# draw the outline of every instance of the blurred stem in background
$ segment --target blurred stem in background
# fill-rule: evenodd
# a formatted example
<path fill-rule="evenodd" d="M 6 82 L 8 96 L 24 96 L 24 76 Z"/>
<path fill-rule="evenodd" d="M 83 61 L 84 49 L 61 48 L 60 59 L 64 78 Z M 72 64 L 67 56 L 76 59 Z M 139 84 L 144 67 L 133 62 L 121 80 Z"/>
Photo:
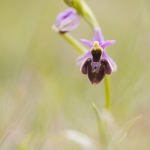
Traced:
<path fill-rule="evenodd" d="M 93 30 L 95 27 L 99 27 L 100 28 L 99 24 L 95 16 L 90 8 L 84 0 L 71 0 L 73 1 L 68 0 L 64 0 L 69 6 L 75 8 L 77 11 L 85 20 L 92 28 Z M 106 96 L 105 105 L 105 109 L 110 110 L 111 98 L 111 93 L 110 80 L 108 75 L 106 75 L 106 77 L 104 79 Z M 77 43 L 75 40 L 69 39 L 68 39 L 69 37 L 64 36 L 65 40 L 66 38 L 72 46 L 75 47 L 75 43 Z M 81 51 L 82 47 L 79 48 Z M 80 45 L 78 44 L 77 48 Z M 83 52 L 84 50 L 84 49 L 82 50 Z"/>

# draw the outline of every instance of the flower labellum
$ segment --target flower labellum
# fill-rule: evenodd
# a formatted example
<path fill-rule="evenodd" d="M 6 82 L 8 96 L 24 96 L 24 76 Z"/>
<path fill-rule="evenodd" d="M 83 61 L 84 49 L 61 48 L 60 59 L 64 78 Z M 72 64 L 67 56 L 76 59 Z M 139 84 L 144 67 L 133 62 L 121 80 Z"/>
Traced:
<path fill-rule="evenodd" d="M 74 29 L 79 25 L 79 22 L 80 18 L 78 14 L 75 9 L 71 8 L 69 8 L 64 11 L 58 14 L 57 18 L 56 19 L 56 23 L 54 27 L 55 29 L 56 30 L 61 33 L 65 33 Z"/>
<path fill-rule="evenodd" d="M 82 64 L 80 70 L 83 74 L 87 74 L 89 79 L 92 84 L 97 84 L 102 81 L 102 80 L 105 76 L 107 74 L 111 74 L 113 69 L 110 63 L 107 59 L 102 57 L 103 49 L 99 44 L 99 42 L 97 41 L 95 41 L 92 46 L 90 51 L 91 53 L 91 57 L 89 57 L 86 59 L 85 60 Z"/>
<path fill-rule="evenodd" d="M 104 49 L 108 46 L 109 46 L 115 43 L 117 41 L 113 40 L 110 40 L 104 41 L 104 38 L 101 30 L 99 27 L 95 28 L 94 29 L 94 34 L 93 41 L 90 41 L 85 39 L 81 39 L 80 41 L 85 44 L 91 49 L 85 53 L 77 58 L 77 65 L 81 65 L 80 71 L 84 74 L 87 74 L 88 76 L 88 78 L 92 84 L 97 84 L 102 81 L 106 74 L 110 75 L 111 73 L 116 71 L 117 70 L 117 66 L 113 59 L 109 57 Z"/>

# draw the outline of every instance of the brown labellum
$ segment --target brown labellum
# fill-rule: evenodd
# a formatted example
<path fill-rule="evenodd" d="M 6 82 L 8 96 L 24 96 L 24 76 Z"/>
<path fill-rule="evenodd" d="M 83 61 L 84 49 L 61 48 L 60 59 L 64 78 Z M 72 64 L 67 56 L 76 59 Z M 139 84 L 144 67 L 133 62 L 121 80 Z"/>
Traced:
<path fill-rule="evenodd" d="M 109 76 L 112 72 L 112 67 L 108 60 L 105 58 L 99 58 L 99 62 L 98 60 L 97 62 L 98 59 L 87 58 L 83 63 L 80 69 L 80 70 L 83 74 L 87 74 L 88 76 L 89 81 L 93 84 L 97 84 L 101 82 L 107 73 Z M 95 59 L 96 61 L 94 61 Z"/>

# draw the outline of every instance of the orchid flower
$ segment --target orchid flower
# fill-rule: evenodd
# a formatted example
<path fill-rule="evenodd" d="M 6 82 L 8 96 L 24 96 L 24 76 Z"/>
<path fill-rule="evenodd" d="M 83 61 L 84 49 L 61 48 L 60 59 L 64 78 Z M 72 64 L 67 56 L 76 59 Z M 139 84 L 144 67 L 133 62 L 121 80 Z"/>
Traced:
<path fill-rule="evenodd" d="M 89 46 L 90 50 L 88 51 L 84 54 L 78 57 L 78 64 L 82 64 L 81 65 L 80 71 L 84 74 L 88 74 L 88 77 L 91 83 L 94 84 L 98 84 L 104 78 L 106 74 L 110 75 L 113 71 L 116 71 L 117 67 L 116 63 L 110 58 L 104 50 L 106 47 L 111 45 L 115 43 L 116 42 L 115 40 L 111 40 L 105 41 L 100 28 L 95 28 L 94 31 L 94 35 L 92 43 L 91 41 L 85 39 L 81 39 L 81 42 Z"/>
<path fill-rule="evenodd" d="M 85 44 L 91 48 L 93 43 L 94 43 L 94 41 L 98 41 L 100 46 L 104 49 L 105 48 L 108 46 L 109 46 L 115 43 L 117 41 L 113 40 L 104 41 L 104 38 L 102 32 L 100 28 L 95 28 L 94 31 L 94 33 L 93 42 L 89 41 L 90 40 L 81 39 L 81 42 Z M 81 65 L 86 58 L 91 57 L 92 57 L 91 53 L 92 52 L 88 51 L 86 53 L 82 55 L 77 58 L 77 65 Z M 115 62 L 114 62 L 112 58 L 111 58 L 107 55 L 106 51 L 103 51 L 102 56 L 103 57 L 107 59 L 108 59 L 111 64 L 113 68 L 113 72 L 115 72 L 117 70 L 117 66 Z"/>
<path fill-rule="evenodd" d="M 56 22 L 54 27 L 57 31 L 61 33 L 65 33 L 74 29 L 79 25 L 80 18 L 78 14 L 75 9 L 71 8 L 69 8 L 64 11 L 59 13 L 56 19 Z"/>

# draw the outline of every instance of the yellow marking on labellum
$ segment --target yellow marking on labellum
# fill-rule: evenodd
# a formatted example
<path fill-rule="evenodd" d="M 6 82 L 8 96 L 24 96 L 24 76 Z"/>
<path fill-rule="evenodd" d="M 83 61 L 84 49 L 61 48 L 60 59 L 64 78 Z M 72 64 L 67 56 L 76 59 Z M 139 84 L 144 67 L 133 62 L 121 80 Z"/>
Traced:
<path fill-rule="evenodd" d="M 93 44 L 93 48 L 92 46 L 91 51 L 101 51 L 102 53 L 103 49 L 101 46 L 100 46 L 98 41 L 95 41 Z"/>
<path fill-rule="evenodd" d="M 93 82 L 93 85 L 97 85 L 98 84 Z"/>

